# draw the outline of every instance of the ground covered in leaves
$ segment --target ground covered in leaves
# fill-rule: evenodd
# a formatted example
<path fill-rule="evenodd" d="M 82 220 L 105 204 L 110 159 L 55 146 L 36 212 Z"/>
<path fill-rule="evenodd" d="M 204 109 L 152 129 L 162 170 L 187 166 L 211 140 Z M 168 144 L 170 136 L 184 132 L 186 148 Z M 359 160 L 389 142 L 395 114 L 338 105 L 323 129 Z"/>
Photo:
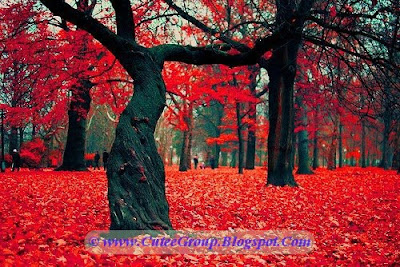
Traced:
<path fill-rule="evenodd" d="M 244 175 L 238 175 L 234 169 L 200 170 L 180 173 L 174 168 L 167 170 L 167 195 L 170 206 L 170 217 L 175 229 L 225 230 L 231 228 L 262 230 L 278 229 L 305 230 L 312 232 L 316 243 L 312 253 L 305 255 L 162 255 L 131 256 L 127 255 L 94 255 L 87 252 L 82 243 L 88 231 L 108 228 L 109 222 L 107 195 L 107 180 L 103 171 L 83 173 L 24 170 L 18 173 L 0 173 L 0 266 L 41 265 L 51 266 L 60 265 L 110 265 L 129 264 L 135 266 L 189 265 L 234 266 L 238 265 L 259 266 L 270 264 L 279 266 L 328 265 L 396 265 L 400 264 L 400 194 L 400 176 L 393 171 L 384 171 L 374 168 L 346 168 L 332 172 L 321 169 L 313 176 L 297 175 L 298 188 L 265 187 L 266 170 L 246 171 Z"/>

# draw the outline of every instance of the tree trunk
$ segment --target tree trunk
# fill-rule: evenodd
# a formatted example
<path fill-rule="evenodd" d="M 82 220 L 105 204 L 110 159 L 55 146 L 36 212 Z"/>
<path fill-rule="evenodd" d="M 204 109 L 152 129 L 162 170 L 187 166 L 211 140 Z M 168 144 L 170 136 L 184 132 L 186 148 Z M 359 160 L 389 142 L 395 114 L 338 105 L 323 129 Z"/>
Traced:
<path fill-rule="evenodd" d="M 394 153 L 393 160 L 392 169 L 395 170 L 400 168 L 400 121 L 398 122 L 397 123 L 397 127 L 396 134 L 394 142 L 395 147 L 394 148 Z"/>
<path fill-rule="evenodd" d="M 18 149 L 18 129 L 15 127 L 11 127 L 11 131 L 9 135 L 9 153 L 11 156 L 13 149 Z"/>
<path fill-rule="evenodd" d="M 1 119 L 0 117 L 1 121 L 1 155 L 0 168 L 1 172 L 5 172 L 5 168 L 2 167 L 5 167 L 5 139 L 4 122 L 4 111 L 5 110 L 1 109 L 1 115 L 0 113 Z"/>
<path fill-rule="evenodd" d="M 249 105 L 249 109 L 248 116 L 251 123 L 248 128 L 248 136 L 247 143 L 246 160 L 245 169 L 254 169 L 255 167 L 256 142 L 256 134 L 257 122 L 256 124 L 257 115 L 256 111 L 257 107 L 257 103 L 255 102 L 250 102 Z M 249 87 L 252 95 L 255 96 L 255 92 L 257 84 L 256 79 L 257 74 L 255 70 L 255 68 L 248 68 L 251 72 L 251 78 L 250 76 L 251 83 Z"/>
<path fill-rule="evenodd" d="M 334 120 L 334 124 L 333 127 L 334 127 L 332 135 L 332 140 L 330 145 L 328 149 L 328 161 L 327 166 L 328 170 L 335 170 L 336 168 L 336 159 L 337 141 L 337 132 L 338 125 L 337 127 L 338 121 L 338 116 L 335 116 Z"/>
<path fill-rule="evenodd" d="M 190 161 L 190 138 L 190 134 L 189 130 L 187 130 L 183 132 L 183 137 L 180 155 L 179 166 L 179 171 L 186 171 L 191 168 L 189 167 Z"/>
<path fill-rule="evenodd" d="M 221 161 L 221 166 L 228 166 L 228 156 L 227 152 L 221 152 L 222 162 Z"/>
<path fill-rule="evenodd" d="M 32 139 L 31 137 L 32 141 L 36 136 L 36 125 L 33 124 L 32 127 L 32 133 L 31 131 Z"/>
<path fill-rule="evenodd" d="M 91 100 L 90 89 L 93 85 L 89 80 L 80 80 L 80 86 L 72 89 L 72 95 L 68 115 L 69 119 L 68 126 L 67 140 L 63 157 L 63 164 L 55 170 L 59 171 L 85 171 L 87 170 L 84 157 L 85 155 L 86 127 L 86 120 L 89 112 Z"/>
<path fill-rule="evenodd" d="M 246 164 L 245 169 L 254 169 L 255 167 L 255 163 L 256 143 L 256 129 L 254 125 L 248 127 L 248 138 L 247 143 L 246 160 Z M 253 114 L 255 115 L 249 115 L 250 120 L 255 121 L 256 119 L 256 113 Z"/>
<path fill-rule="evenodd" d="M 339 156 L 339 168 L 342 168 L 343 166 L 343 126 L 341 122 L 340 121 L 339 128 L 339 142 L 338 147 L 339 145 L 339 152 L 338 150 Z M 341 120 L 341 119 L 342 118 L 338 119 Z"/>
<path fill-rule="evenodd" d="M 215 168 L 218 168 L 219 166 L 219 161 L 220 157 L 221 147 L 219 144 L 215 144 Z"/>
<path fill-rule="evenodd" d="M 173 229 L 169 217 L 169 209 L 165 194 L 165 173 L 162 160 L 158 153 L 154 138 L 156 124 L 165 106 L 165 85 L 161 75 L 161 68 L 154 61 L 150 53 L 146 52 L 126 58 L 119 59 L 135 81 L 134 94 L 127 107 L 121 115 L 116 131 L 116 136 L 111 151 L 107 170 L 108 184 L 108 195 L 111 214 L 111 224 L 110 229 L 128 230 L 151 229 Z"/>
<path fill-rule="evenodd" d="M 19 130 L 19 147 L 21 147 L 23 143 L 24 132 L 24 128 L 20 127 Z"/>
<path fill-rule="evenodd" d="M 361 119 L 361 126 L 362 130 L 361 137 L 361 166 L 362 168 L 366 168 L 366 135 L 365 120 L 363 119 Z"/>
<path fill-rule="evenodd" d="M 388 155 L 389 149 L 389 143 L 390 127 L 391 119 L 390 112 L 388 111 L 386 112 L 385 112 L 383 120 L 384 120 L 384 130 L 383 134 L 382 147 L 381 146 L 382 152 L 382 158 L 379 167 L 384 169 L 387 170 L 389 169 L 389 159 Z"/>
<path fill-rule="evenodd" d="M 294 120 L 294 107 L 293 94 L 294 80 L 296 73 L 296 65 L 297 53 L 300 41 L 290 40 L 287 43 L 274 51 L 267 70 L 270 78 L 269 87 L 269 105 L 270 129 L 268 139 L 268 173 L 267 184 L 282 186 L 286 185 L 297 186 L 293 174 L 293 164 L 291 155 L 293 148 Z"/>
<path fill-rule="evenodd" d="M 193 121 L 193 107 L 192 103 L 188 103 L 188 110 L 186 115 L 185 113 L 185 117 L 184 119 L 188 129 L 183 132 L 183 138 L 181 152 L 180 156 L 179 171 L 186 171 L 191 168 L 191 149 L 192 145 Z M 185 102 L 184 105 L 186 105 Z"/>
<path fill-rule="evenodd" d="M 258 155 L 259 159 L 258 162 L 258 166 L 262 166 L 263 162 L 262 157 L 263 157 L 263 153 L 262 149 L 259 149 L 258 151 Z"/>
<path fill-rule="evenodd" d="M 239 174 L 243 174 L 243 158 L 244 154 L 243 147 L 242 126 L 241 117 L 241 104 L 238 102 L 236 102 L 236 107 L 237 125 L 237 129 L 238 141 L 239 163 L 238 169 Z"/>
<path fill-rule="evenodd" d="M 237 149 L 233 150 L 231 154 L 231 158 L 230 167 L 232 168 L 236 168 L 237 162 L 237 158 L 236 153 L 237 155 L 237 150 L 235 150 Z"/>
<path fill-rule="evenodd" d="M 308 125 L 307 116 L 307 112 L 306 107 L 303 102 L 302 96 L 297 96 L 296 98 L 297 106 L 299 107 L 300 117 L 300 126 L 303 128 L 297 133 L 298 137 L 298 157 L 299 163 L 298 167 L 297 174 L 314 174 L 314 172 L 310 169 L 309 158 L 309 152 L 308 143 L 309 145 L 308 137 L 308 133 L 306 129 L 304 128 Z"/>
<path fill-rule="evenodd" d="M 318 156 L 318 125 L 319 108 L 320 108 L 318 104 L 317 107 L 315 115 L 315 119 L 314 123 L 316 128 L 314 136 L 313 149 L 313 168 L 314 170 L 318 168 L 319 167 Z"/>

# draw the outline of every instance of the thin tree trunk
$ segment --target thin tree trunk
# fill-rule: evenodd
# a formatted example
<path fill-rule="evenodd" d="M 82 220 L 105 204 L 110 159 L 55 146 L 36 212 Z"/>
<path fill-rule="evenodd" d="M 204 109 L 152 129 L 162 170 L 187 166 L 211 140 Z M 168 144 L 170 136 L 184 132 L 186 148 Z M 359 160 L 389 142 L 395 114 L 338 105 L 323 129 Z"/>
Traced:
<path fill-rule="evenodd" d="M 337 146 L 338 120 L 338 116 L 335 116 L 334 121 L 334 126 L 333 124 L 334 129 L 333 130 L 331 143 L 328 149 L 328 159 L 327 166 L 328 170 L 335 170 L 336 168 L 336 154 Z"/>
<path fill-rule="evenodd" d="M 318 104 L 316 110 L 314 123 L 316 128 L 314 136 L 313 149 L 313 168 L 314 170 L 318 168 L 319 167 L 318 156 L 318 128 L 319 122 L 318 124 L 319 108 L 320 108 Z"/>
<path fill-rule="evenodd" d="M 215 113 L 216 119 L 216 126 L 214 127 L 215 131 L 215 137 L 219 137 L 221 133 L 220 128 L 220 127 L 222 124 L 222 119 L 224 115 L 224 105 L 222 105 L 219 101 L 215 101 L 216 115 Z M 219 166 L 219 161 L 220 157 L 221 147 L 219 144 L 215 144 L 215 153 L 214 157 L 215 161 L 215 166 L 213 167 L 218 168 Z"/>
<path fill-rule="evenodd" d="M 257 115 L 256 111 L 257 107 L 257 103 L 255 102 L 250 102 L 249 105 L 249 109 L 248 116 L 251 123 L 248 128 L 247 150 L 246 151 L 246 160 L 245 169 L 254 169 L 255 167 L 256 142 L 256 134 L 257 122 L 256 124 Z M 257 84 L 256 80 L 257 72 L 256 72 L 254 67 L 248 69 L 251 71 L 251 76 L 250 78 L 251 82 L 249 87 L 252 95 L 255 96 L 255 92 Z"/>
<path fill-rule="evenodd" d="M 314 174 L 314 172 L 310 169 L 309 154 L 309 149 L 308 145 L 309 143 L 307 130 L 304 128 L 308 125 L 307 116 L 307 112 L 306 107 L 303 102 L 302 96 L 297 96 L 296 98 L 297 106 L 299 107 L 300 117 L 300 126 L 303 128 L 297 133 L 298 139 L 298 158 L 299 162 L 298 167 L 297 174 Z"/>
<path fill-rule="evenodd" d="M 361 121 L 362 134 L 361 132 L 361 166 L 362 168 L 366 168 L 367 164 L 366 163 L 366 132 L 365 121 L 363 118 Z"/>
<path fill-rule="evenodd" d="M 292 141 L 293 147 L 291 155 L 291 159 L 290 161 L 292 165 L 291 168 L 293 170 L 295 166 L 296 166 L 298 162 L 295 161 L 297 160 L 296 157 L 297 150 L 296 148 L 298 144 L 297 143 L 297 134 L 295 133 L 293 133 L 293 137 Z M 293 129 L 295 128 L 293 124 Z"/>
<path fill-rule="evenodd" d="M 342 168 L 343 166 L 343 125 L 340 121 L 339 128 L 339 152 L 338 150 L 339 156 L 339 168 Z M 341 120 L 341 118 L 338 119 Z"/>
<path fill-rule="evenodd" d="M 33 124 L 32 127 L 32 131 L 31 136 L 32 134 L 32 138 L 33 140 L 36 136 L 36 125 Z"/>
<path fill-rule="evenodd" d="M 221 147 L 219 144 L 215 144 L 215 168 L 218 168 L 219 166 L 219 161 L 220 157 Z"/>
<path fill-rule="evenodd" d="M 188 110 L 186 115 L 185 116 L 185 121 L 187 125 L 187 129 L 183 133 L 183 139 L 181 153 L 180 158 L 179 171 L 186 171 L 191 168 L 191 151 L 192 143 L 193 121 L 193 107 L 192 103 L 188 103 L 187 105 Z"/>
<path fill-rule="evenodd" d="M 242 126 L 241 117 L 241 104 L 238 102 L 236 102 L 236 108 L 237 124 L 237 128 L 238 142 L 239 162 L 239 166 L 238 170 L 239 174 L 243 174 L 243 158 L 244 154 L 243 147 Z"/>
<path fill-rule="evenodd" d="M 5 117 L 4 111 L 5 110 L 1 109 L 1 115 L 0 113 L 1 119 L 0 117 L 1 121 L 1 155 L 0 168 L 1 172 L 5 172 L 5 138 L 4 121 L 4 115 Z"/>
<path fill-rule="evenodd" d="M 397 123 L 397 127 L 396 134 L 394 142 L 395 146 L 393 160 L 392 169 L 395 170 L 400 168 L 400 121 L 398 122 Z"/>
<path fill-rule="evenodd" d="M 63 164 L 55 170 L 60 171 L 85 171 L 87 170 L 84 157 L 85 155 L 86 127 L 86 120 L 89 112 L 91 100 L 90 89 L 93 85 L 89 80 L 81 80 L 79 87 L 73 89 L 68 115 L 69 118 L 67 140 L 63 157 Z"/>
<path fill-rule="evenodd" d="M 237 162 L 237 151 L 236 149 L 232 151 L 231 154 L 231 158 L 230 167 L 232 168 L 236 168 Z"/>
<path fill-rule="evenodd" d="M 248 169 L 254 169 L 255 167 L 255 163 L 256 143 L 256 128 L 255 124 L 254 125 L 250 125 L 248 128 L 248 138 L 247 143 L 246 160 L 246 164 L 245 168 Z M 250 111 L 249 118 L 250 120 L 255 122 L 256 120 L 256 113 L 250 113 L 253 111 Z M 254 105 L 254 110 L 255 108 L 255 103 Z M 252 103 L 251 106 L 253 105 Z"/>
<path fill-rule="evenodd" d="M 189 169 L 190 159 L 189 155 L 190 141 L 190 134 L 189 130 L 187 130 L 183 132 L 183 137 L 180 155 L 179 166 L 179 171 L 186 171 Z"/>
<path fill-rule="evenodd" d="M 14 149 L 17 149 L 18 151 L 18 129 L 15 127 L 11 127 L 11 131 L 9 137 L 9 154 L 11 154 Z"/>
<path fill-rule="evenodd" d="M 383 134 L 382 147 L 381 146 L 382 152 L 382 158 L 379 167 L 383 168 L 386 170 L 390 169 L 389 168 L 389 158 L 388 160 L 389 144 L 390 126 L 391 120 L 390 115 L 388 110 L 387 112 L 385 112 L 383 120 L 384 120 L 384 130 Z"/>
<path fill-rule="evenodd" d="M 11 129 L 9 136 L 9 154 L 11 155 L 13 150 L 16 149 L 18 150 L 18 130 L 17 128 L 12 126 Z M 12 99 L 11 103 L 11 107 L 16 107 L 17 105 L 17 103 L 15 99 Z"/>
<path fill-rule="evenodd" d="M 21 147 L 23 143 L 24 132 L 24 128 L 20 127 L 19 130 L 19 147 Z"/>
<path fill-rule="evenodd" d="M 228 153 L 226 152 L 221 152 L 222 162 L 221 161 L 221 166 L 228 166 Z"/>
<path fill-rule="evenodd" d="M 262 166 L 263 162 L 262 158 L 263 156 L 263 152 L 261 148 L 258 152 L 259 159 L 258 164 L 258 166 Z"/>

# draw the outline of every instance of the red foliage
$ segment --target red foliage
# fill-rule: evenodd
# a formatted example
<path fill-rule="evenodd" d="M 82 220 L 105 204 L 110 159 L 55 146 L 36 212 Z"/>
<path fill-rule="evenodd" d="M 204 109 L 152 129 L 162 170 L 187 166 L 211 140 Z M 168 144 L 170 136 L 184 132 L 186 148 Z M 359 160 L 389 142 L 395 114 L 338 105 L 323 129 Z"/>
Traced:
<path fill-rule="evenodd" d="M 31 168 L 36 168 L 40 167 L 43 156 L 46 149 L 44 142 L 44 141 L 39 138 L 35 138 L 34 140 L 24 143 L 21 147 L 21 151 L 20 154 L 22 162 Z"/>
<path fill-rule="evenodd" d="M 224 168 L 217 170 L 193 170 L 184 175 L 175 170 L 167 169 L 167 196 L 170 206 L 170 218 L 175 229 L 221 229 L 238 228 L 260 230 L 282 229 L 310 231 L 314 236 L 316 244 L 312 252 L 306 255 L 156 255 L 139 256 L 119 255 L 92 255 L 85 250 L 83 242 L 85 236 L 90 230 L 109 228 L 109 213 L 107 195 L 107 181 L 104 172 L 83 173 L 22 171 L 18 173 L 0 173 L 0 219 L 0 265 L 5 266 L 16 266 L 29 265 L 38 262 L 50 266 L 60 265 L 75 266 L 116 265 L 129 264 L 134 266 L 193 265 L 239 265 L 260 266 L 270 265 L 303 266 L 338 265 L 342 266 L 385 265 L 394 266 L 399 263 L 399 201 L 400 185 L 395 171 L 384 171 L 374 168 L 345 168 L 334 172 L 318 169 L 315 176 L 298 175 L 296 179 L 301 186 L 297 188 L 283 187 L 265 187 L 265 170 L 246 171 L 244 175 L 236 175 L 236 170 Z"/>
<path fill-rule="evenodd" d="M 85 154 L 85 160 L 88 161 L 93 161 L 95 156 L 95 153 L 87 153 L 89 154 Z"/>
<path fill-rule="evenodd" d="M 49 159 L 51 166 L 54 167 L 58 166 L 62 159 L 62 154 L 60 150 L 54 150 L 50 152 Z"/>

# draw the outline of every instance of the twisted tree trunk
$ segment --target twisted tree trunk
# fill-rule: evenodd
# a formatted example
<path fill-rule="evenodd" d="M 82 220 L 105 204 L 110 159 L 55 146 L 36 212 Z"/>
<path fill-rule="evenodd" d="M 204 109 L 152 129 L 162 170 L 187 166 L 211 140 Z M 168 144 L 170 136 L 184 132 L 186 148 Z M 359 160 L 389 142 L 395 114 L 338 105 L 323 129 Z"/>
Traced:
<path fill-rule="evenodd" d="M 134 94 L 127 107 L 121 115 L 116 131 L 116 137 L 111 151 L 107 169 L 108 185 L 108 195 L 111 214 L 111 229 L 172 229 L 168 213 L 168 205 L 165 194 L 165 173 L 162 160 L 157 151 L 154 136 L 156 124 L 165 106 L 165 85 L 162 79 L 160 68 L 156 66 L 148 52 L 138 59 L 130 60 L 136 64 L 129 65 L 127 70 L 135 79 Z"/>

